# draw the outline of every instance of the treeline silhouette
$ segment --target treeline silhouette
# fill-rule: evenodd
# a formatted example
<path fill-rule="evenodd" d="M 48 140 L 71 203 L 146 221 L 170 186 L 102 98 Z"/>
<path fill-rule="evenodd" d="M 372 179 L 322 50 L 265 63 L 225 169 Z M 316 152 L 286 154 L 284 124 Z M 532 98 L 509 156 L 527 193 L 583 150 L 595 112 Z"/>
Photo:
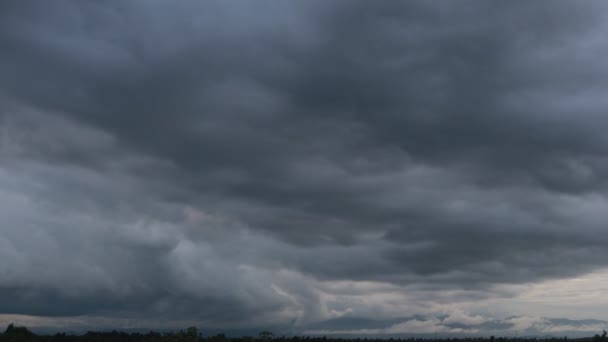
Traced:
<path fill-rule="evenodd" d="M 64 333 L 57 333 L 53 335 L 39 335 L 35 334 L 25 327 L 16 327 L 11 323 L 0 337 L 0 342 L 58 342 L 62 341 L 85 342 L 102 342 L 106 341 L 119 342 L 566 342 L 608 342 L 605 330 L 602 334 L 587 338 L 568 339 L 567 337 L 528 338 L 518 337 L 499 337 L 441 338 L 387 338 L 383 339 L 377 338 L 344 338 L 300 336 L 286 337 L 275 337 L 270 331 L 263 331 L 256 337 L 247 336 L 243 337 L 228 337 L 223 334 L 203 337 L 196 327 L 192 327 L 175 332 L 167 332 L 129 333 L 116 331 L 106 332 L 94 332 L 90 331 L 81 335 L 72 335 Z"/>

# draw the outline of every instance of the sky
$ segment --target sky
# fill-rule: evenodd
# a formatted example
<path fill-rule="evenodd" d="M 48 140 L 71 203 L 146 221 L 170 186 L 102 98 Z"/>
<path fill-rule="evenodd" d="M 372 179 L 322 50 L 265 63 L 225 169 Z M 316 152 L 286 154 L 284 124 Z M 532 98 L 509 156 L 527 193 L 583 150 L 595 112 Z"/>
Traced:
<path fill-rule="evenodd" d="M 0 325 L 15 322 L 41 328 L 75 328 L 198 327 L 231 331 L 271 329 L 284 333 L 375 335 L 406 334 L 590 334 L 608 326 L 608 237 L 605 225 L 608 217 L 608 96 L 607 4 L 602 1 L 488 1 L 428 2 L 343 1 L 137 0 L 108 2 L 84 0 L 0 1 Z"/>

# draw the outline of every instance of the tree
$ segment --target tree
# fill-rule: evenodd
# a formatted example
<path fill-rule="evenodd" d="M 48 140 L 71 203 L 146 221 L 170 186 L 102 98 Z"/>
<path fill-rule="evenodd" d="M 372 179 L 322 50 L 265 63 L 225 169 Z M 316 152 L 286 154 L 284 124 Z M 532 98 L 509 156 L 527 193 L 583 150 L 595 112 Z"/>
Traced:
<path fill-rule="evenodd" d="M 11 322 L 8 326 L 3 335 L 3 341 L 16 341 L 14 342 L 35 341 L 36 335 L 34 334 L 25 327 L 16 327 Z"/>
<path fill-rule="evenodd" d="M 191 326 L 187 328 L 186 332 L 186 336 L 188 341 L 198 341 L 199 335 L 197 327 L 193 326 Z"/>
<path fill-rule="evenodd" d="M 265 330 L 266 331 L 261 331 L 259 334 L 259 338 L 262 340 L 267 340 L 272 338 L 273 337 L 273 333 L 269 331 Z"/>
<path fill-rule="evenodd" d="M 186 333 L 189 336 L 198 336 L 198 331 L 197 327 L 193 326 L 189 327 L 188 326 Z"/>

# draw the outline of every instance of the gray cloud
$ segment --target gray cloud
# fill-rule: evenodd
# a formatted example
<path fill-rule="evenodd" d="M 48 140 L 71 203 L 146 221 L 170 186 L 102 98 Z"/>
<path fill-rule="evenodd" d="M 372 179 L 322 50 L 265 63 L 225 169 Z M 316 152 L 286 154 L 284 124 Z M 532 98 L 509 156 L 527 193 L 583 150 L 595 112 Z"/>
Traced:
<path fill-rule="evenodd" d="M 607 266 L 603 229 L 607 169 L 603 88 L 605 84 L 603 3 L 554 2 L 493 4 L 469 1 L 456 4 L 341 2 L 278 3 L 194 2 L 169 3 L 136 1 L 118 4 L 65 1 L 52 3 L 22 1 L 2 3 L 0 11 L 0 188 L 1 248 L 0 286 L 3 299 L 0 312 L 47 316 L 99 315 L 196 319 L 211 325 L 307 324 L 343 316 L 389 315 L 387 304 L 361 302 L 361 296 L 379 293 L 388 296 L 413 289 L 417 297 L 400 300 L 424 306 L 514 296 L 500 291 L 500 286 L 571 277 Z M 341 294 L 343 281 L 377 284 L 355 296 Z"/>
<path fill-rule="evenodd" d="M 336 320 L 330 329 L 310 329 L 309 333 L 319 335 L 319 334 L 345 336 L 361 335 L 390 336 L 401 336 L 405 334 L 412 336 L 428 337 L 433 336 L 449 337 L 458 336 L 477 336 L 481 334 L 490 334 L 501 336 L 515 333 L 519 336 L 558 336 L 562 335 L 579 336 L 587 336 L 603 329 L 606 325 L 606 321 L 596 320 L 575 320 L 548 318 L 529 316 L 513 316 L 498 320 L 478 315 L 470 315 L 460 312 L 456 312 L 448 315 L 441 315 L 434 317 L 423 317 L 423 316 L 403 318 L 399 320 L 381 322 L 372 320 Z"/>

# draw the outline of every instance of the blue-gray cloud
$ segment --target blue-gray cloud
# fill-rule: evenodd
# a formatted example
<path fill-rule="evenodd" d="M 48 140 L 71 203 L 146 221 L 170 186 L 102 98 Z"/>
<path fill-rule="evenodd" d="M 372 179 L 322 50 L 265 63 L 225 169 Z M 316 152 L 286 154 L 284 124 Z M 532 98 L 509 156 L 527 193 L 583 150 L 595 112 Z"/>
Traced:
<path fill-rule="evenodd" d="M 252 5 L 234 1 L 163 3 L 140 0 L 123 3 L 10 1 L 0 5 L 0 259 L 0 300 L 0 313 L 51 316 L 164 317 L 216 325 L 255 326 L 277 322 L 289 327 L 336 318 L 394 314 L 395 308 L 357 301 L 363 296 L 416 289 L 406 303 L 453 303 L 514 295 L 499 286 L 570 277 L 606 267 L 605 193 L 608 171 L 605 108 L 604 19 L 606 8 L 602 3 L 553 2 L 493 4 L 471 1 L 439 6 L 425 2 L 377 3 L 351 1 L 288 3 L 265 1 Z M 344 282 L 375 284 L 354 297 L 342 293 Z"/>

